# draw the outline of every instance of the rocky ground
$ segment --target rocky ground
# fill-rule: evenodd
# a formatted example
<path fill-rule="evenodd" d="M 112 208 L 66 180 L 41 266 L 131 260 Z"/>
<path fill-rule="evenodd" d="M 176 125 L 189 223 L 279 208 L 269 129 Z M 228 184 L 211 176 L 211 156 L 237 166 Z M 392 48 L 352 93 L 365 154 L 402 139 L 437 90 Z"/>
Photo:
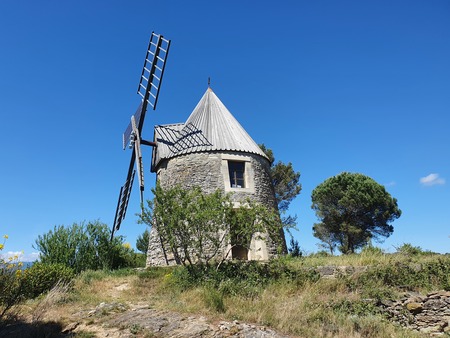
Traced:
<path fill-rule="evenodd" d="M 64 327 L 52 321 L 31 323 L 24 321 L 18 321 L 0 329 L 0 337 L 106 337 L 156 337 L 174 337 L 179 338 L 212 337 L 216 338 L 229 337 L 254 338 L 288 338 L 288 336 L 280 334 L 266 327 L 244 323 L 236 321 L 230 322 L 224 321 L 214 322 L 203 316 L 189 316 L 167 311 L 160 311 L 150 308 L 144 304 L 100 303 L 96 308 L 88 311 L 82 311 L 74 314 L 73 321 Z"/>
<path fill-rule="evenodd" d="M 199 315 L 189 315 L 168 311 L 163 311 L 151 308 L 147 303 L 141 303 L 125 302 L 121 300 L 120 294 L 131 286 L 127 283 L 115 286 L 112 290 L 105 290 L 105 293 L 111 294 L 117 300 L 106 302 L 102 302 L 91 308 L 65 308 L 63 311 L 49 307 L 45 309 L 45 299 L 34 311 L 34 315 L 23 316 L 0 328 L 0 338 L 7 337 L 45 337 L 49 338 L 58 337 L 126 337 L 175 337 L 179 338 L 212 337 L 216 338 L 227 337 L 256 338 L 288 338 L 288 336 L 280 334 L 264 326 L 238 322 L 219 321 Z M 40 314 L 36 316 L 36 309 L 40 309 Z M 67 323 L 62 326 L 61 322 Z"/>
<path fill-rule="evenodd" d="M 278 338 L 287 337 L 265 327 L 243 323 L 237 321 L 229 322 L 224 321 L 216 322 L 211 321 L 203 316 L 189 316 L 167 311 L 160 311 L 150 308 L 144 304 L 101 303 L 95 309 L 88 311 L 84 311 L 76 314 L 77 320 L 67 326 L 63 330 L 66 334 L 80 332 L 89 332 L 93 333 L 98 337 L 176 337 L 181 338 L 186 337 L 218 337 L 267 338 L 271 337 Z"/>

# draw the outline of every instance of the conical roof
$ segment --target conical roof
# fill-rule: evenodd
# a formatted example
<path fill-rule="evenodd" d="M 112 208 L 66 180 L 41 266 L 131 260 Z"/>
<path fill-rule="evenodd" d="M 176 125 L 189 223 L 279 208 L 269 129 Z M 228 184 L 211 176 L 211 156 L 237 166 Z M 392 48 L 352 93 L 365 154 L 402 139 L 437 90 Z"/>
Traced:
<path fill-rule="evenodd" d="M 153 157 L 153 169 L 157 166 L 162 159 L 166 159 L 185 154 L 209 151 L 231 151 L 252 153 L 268 158 L 264 153 L 229 111 L 212 90 L 209 87 L 185 123 L 155 126 L 155 142 L 157 142 L 157 146 L 154 150 Z"/>

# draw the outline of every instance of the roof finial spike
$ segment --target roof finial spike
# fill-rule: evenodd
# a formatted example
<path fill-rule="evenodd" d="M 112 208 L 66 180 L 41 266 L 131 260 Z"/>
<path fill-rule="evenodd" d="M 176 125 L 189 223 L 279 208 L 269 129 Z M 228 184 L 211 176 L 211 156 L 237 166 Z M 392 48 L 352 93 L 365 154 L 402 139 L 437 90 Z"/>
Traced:
<path fill-rule="evenodd" d="M 208 77 L 208 88 L 210 88 L 210 77 Z"/>

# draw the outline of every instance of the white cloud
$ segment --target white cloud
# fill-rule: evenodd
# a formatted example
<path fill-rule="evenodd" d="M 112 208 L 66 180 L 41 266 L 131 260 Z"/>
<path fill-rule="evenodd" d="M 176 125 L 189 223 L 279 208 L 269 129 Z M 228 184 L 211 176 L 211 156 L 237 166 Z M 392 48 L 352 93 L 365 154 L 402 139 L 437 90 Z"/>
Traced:
<path fill-rule="evenodd" d="M 9 251 L 1 255 L 2 258 L 7 260 L 8 259 L 11 257 L 18 257 L 17 260 L 23 262 L 33 262 L 39 259 L 40 253 L 38 252 L 34 252 L 30 254 L 25 254 L 24 252 L 20 251 Z"/>
<path fill-rule="evenodd" d="M 386 187 L 395 186 L 396 184 L 396 182 L 394 181 L 392 181 L 383 185 Z"/>
<path fill-rule="evenodd" d="M 445 184 L 445 179 L 438 176 L 440 175 L 436 173 L 432 173 L 427 176 L 420 178 L 420 183 L 425 186 L 441 185 Z"/>

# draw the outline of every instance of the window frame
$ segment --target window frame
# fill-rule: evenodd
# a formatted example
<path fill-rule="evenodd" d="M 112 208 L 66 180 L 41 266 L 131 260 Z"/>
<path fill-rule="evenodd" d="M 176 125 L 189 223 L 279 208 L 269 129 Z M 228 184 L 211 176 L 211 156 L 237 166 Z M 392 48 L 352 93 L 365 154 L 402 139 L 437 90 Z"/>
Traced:
<path fill-rule="evenodd" d="M 221 155 L 222 162 L 221 169 L 224 187 L 225 192 L 234 192 L 251 193 L 255 193 L 255 174 L 252 161 L 252 157 L 246 154 L 236 154 L 226 153 Z M 228 163 L 229 161 L 234 162 L 244 162 L 244 174 L 243 172 L 244 179 L 244 183 L 245 187 L 243 188 L 232 187 L 231 182 Z"/>
<path fill-rule="evenodd" d="M 244 189 L 246 188 L 245 173 L 245 162 L 241 161 L 239 161 L 227 160 L 230 184 L 230 188 Z"/>

